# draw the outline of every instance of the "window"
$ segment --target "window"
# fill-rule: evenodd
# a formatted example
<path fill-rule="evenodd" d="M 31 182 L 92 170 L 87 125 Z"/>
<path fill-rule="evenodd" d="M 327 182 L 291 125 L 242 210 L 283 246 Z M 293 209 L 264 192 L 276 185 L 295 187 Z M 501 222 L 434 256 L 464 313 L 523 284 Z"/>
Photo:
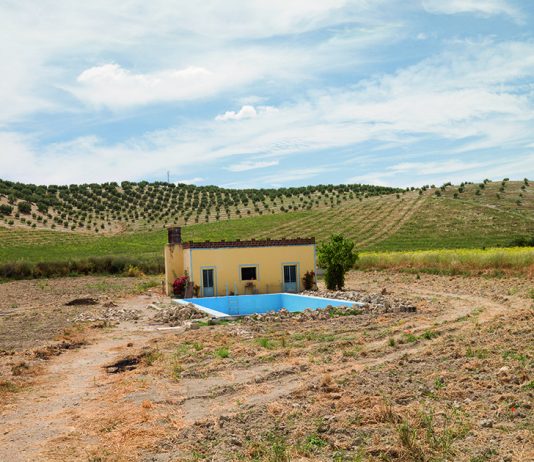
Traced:
<path fill-rule="evenodd" d="M 257 267 L 255 266 L 250 266 L 246 267 L 241 267 L 241 280 L 257 280 Z"/>

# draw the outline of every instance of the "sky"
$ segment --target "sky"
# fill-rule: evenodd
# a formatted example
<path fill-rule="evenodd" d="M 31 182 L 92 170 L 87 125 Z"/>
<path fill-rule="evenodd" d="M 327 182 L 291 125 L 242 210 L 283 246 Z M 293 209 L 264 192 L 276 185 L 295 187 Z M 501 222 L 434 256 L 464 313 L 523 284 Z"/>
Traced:
<path fill-rule="evenodd" d="M 269 188 L 331 183 L 366 183 L 402 187 L 490 179 L 534 177 L 534 0 L 214 0 L 190 1 L 142 0 L 73 2 L 68 0 L 0 0 L 0 179 L 41 184 L 62 184 L 116 181 L 167 181 L 237 188 Z"/>

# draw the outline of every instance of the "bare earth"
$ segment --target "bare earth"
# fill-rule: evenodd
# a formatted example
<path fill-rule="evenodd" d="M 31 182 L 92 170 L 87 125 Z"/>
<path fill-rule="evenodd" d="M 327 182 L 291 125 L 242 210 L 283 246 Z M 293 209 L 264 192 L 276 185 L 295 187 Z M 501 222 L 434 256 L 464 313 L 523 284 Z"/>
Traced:
<path fill-rule="evenodd" d="M 0 285 L 0 461 L 136 461 L 227 460 L 446 461 L 534 461 L 533 415 L 534 315 L 531 280 L 508 278 L 496 279 L 377 273 L 353 272 L 347 280 L 347 288 L 372 293 L 384 291 L 390 299 L 405 299 L 417 307 L 417 312 L 369 313 L 320 319 L 248 320 L 191 329 L 189 324 L 164 330 L 152 320 L 155 313 L 148 305 L 167 300 L 155 289 L 139 294 L 139 278 L 71 278 L 42 281 L 19 281 Z M 128 320 L 73 322 L 85 313 L 103 313 L 108 308 L 136 315 Z M 64 306 L 69 299 L 94 296 L 97 306 Z M 104 367 L 126 358 L 125 371 Z"/>

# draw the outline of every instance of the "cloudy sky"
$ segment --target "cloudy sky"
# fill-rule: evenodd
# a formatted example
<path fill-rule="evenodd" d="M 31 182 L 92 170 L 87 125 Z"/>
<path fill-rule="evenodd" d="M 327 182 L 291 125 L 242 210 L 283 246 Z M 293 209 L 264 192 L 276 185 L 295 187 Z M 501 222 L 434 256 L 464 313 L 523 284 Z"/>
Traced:
<path fill-rule="evenodd" d="M 2 0 L 0 8 L 0 178 L 42 184 L 56 184 L 132 180 L 166 180 L 168 170 L 171 180 L 231 187 L 260 187 L 357 182 L 406 186 L 449 181 L 534 177 L 534 0 L 216 0 L 190 1 L 142 0 L 72 2 L 67 0 Z"/>

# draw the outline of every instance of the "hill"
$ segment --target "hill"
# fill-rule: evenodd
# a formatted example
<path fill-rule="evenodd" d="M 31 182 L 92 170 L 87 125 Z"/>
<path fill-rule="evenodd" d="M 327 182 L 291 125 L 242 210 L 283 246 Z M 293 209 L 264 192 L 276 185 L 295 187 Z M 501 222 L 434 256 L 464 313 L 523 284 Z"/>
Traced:
<path fill-rule="evenodd" d="M 115 234 L 127 231 L 144 231 L 157 229 L 167 225 L 183 225 L 214 222 L 250 216 L 256 216 L 305 210 L 319 210 L 337 206 L 347 201 L 400 192 L 400 189 L 360 184 L 342 185 L 323 185 L 293 188 L 265 189 L 228 189 L 211 186 L 198 187 L 193 185 L 165 183 L 131 182 L 58 186 L 52 185 L 46 186 L 0 181 L 0 213 L 4 226 L 15 228 L 46 229 L 89 234 Z"/>
<path fill-rule="evenodd" d="M 378 195 L 377 191 L 385 192 L 389 190 L 368 190 L 364 193 L 351 191 L 350 187 L 321 187 L 286 190 L 279 196 L 268 199 L 273 208 L 275 201 L 279 208 L 270 212 L 249 216 L 238 218 L 188 225 L 184 229 L 184 239 L 189 240 L 204 240 L 314 236 L 320 241 L 337 231 L 353 239 L 360 251 L 407 250 L 453 248 L 475 248 L 512 245 L 515 239 L 534 235 L 534 187 L 527 181 L 507 181 L 478 184 L 446 185 L 439 188 L 428 188 Z M 129 222 L 116 222 L 117 227 L 122 226 L 125 230 L 98 234 L 92 232 L 39 229 L 17 225 L 0 226 L 0 262 L 24 261 L 28 262 L 73 260 L 99 256 L 125 256 L 148 260 L 161 257 L 166 235 L 163 223 L 153 224 Z M 292 204 L 303 204 L 307 201 L 307 205 L 293 208 Z M 252 190 L 245 194 L 254 195 Z"/>

